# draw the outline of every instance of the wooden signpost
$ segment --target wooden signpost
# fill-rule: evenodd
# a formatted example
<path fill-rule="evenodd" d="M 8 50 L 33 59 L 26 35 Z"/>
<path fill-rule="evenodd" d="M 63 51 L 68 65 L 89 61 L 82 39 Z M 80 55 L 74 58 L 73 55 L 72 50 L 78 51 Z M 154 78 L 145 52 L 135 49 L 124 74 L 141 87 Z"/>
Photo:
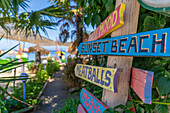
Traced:
<path fill-rule="evenodd" d="M 80 93 L 80 100 L 83 106 L 83 107 L 81 106 L 82 109 L 84 107 L 85 108 L 88 113 L 102 113 L 107 109 L 109 108 L 105 105 L 94 96 L 88 91 L 87 90 L 83 88 Z M 77 112 L 80 113 L 82 112 Z M 80 109 L 79 111 L 81 111 Z"/>
<path fill-rule="evenodd" d="M 117 92 L 118 77 L 119 73 L 119 69 L 108 68 L 93 66 L 85 65 L 81 64 L 77 64 L 75 68 L 75 74 L 76 76 L 85 80 L 101 87 L 109 90 L 113 92 Z"/>
<path fill-rule="evenodd" d="M 79 45 L 78 50 L 79 54 L 88 55 L 108 55 L 107 66 L 108 68 L 94 66 L 90 66 L 81 64 L 77 64 L 75 68 L 75 75 L 78 77 L 88 81 L 103 88 L 102 102 L 109 107 L 114 107 L 121 104 L 125 105 L 128 98 L 128 94 L 130 78 L 133 56 L 159 56 L 170 57 L 170 28 L 162 29 L 140 33 L 136 33 L 137 29 L 138 19 L 140 6 L 137 0 L 116 0 L 116 9 L 92 34 L 89 38 L 88 42 L 84 42 Z M 134 68 L 133 67 L 132 72 L 131 86 L 133 89 L 144 102 L 150 104 L 151 102 L 151 96 L 153 76 L 153 72 L 143 70 Z M 83 89 L 80 96 L 81 97 L 81 101 L 87 112 L 95 109 L 96 106 L 93 107 L 89 105 L 96 105 L 93 100 L 96 100 L 94 96 L 91 96 L 87 90 Z M 115 12 L 114 19 L 116 15 L 115 11 L 120 11 L 122 3 L 126 4 L 126 10 L 122 8 L 123 13 L 117 13 L 122 15 L 125 10 L 124 17 L 125 22 L 123 26 L 119 29 L 115 30 L 116 29 L 110 26 L 114 26 L 116 21 L 113 19 L 115 22 L 110 23 L 109 17 L 111 19 Z M 112 38 L 97 40 L 96 39 L 102 38 L 112 31 L 116 30 L 111 34 Z M 106 26 L 102 28 L 106 28 L 108 29 L 101 32 L 102 26 Z M 119 73 L 119 78 L 117 77 Z"/>
<path fill-rule="evenodd" d="M 163 29 L 156 30 L 140 33 L 133 34 L 115 37 L 114 37 L 107 39 L 98 40 L 96 41 L 84 42 L 79 45 L 78 50 L 80 54 L 91 55 L 114 55 L 133 56 L 165 56 L 169 57 L 170 55 L 170 44 L 169 46 L 170 40 L 170 28 L 167 28 Z"/>
<path fill-rule="evenodd" d="M 96 40 L 100 38 L 103 38 L 110 33 L 123 25 L 124 23 L 123 17 L 125 8 L 126 6 L 127 5 L 123 3 L 121 4 L 107 17 L 97 28 L 89 37 L 88 41 Z"/>
<path fill-rule="evenodd" d="M 154 72 L 143 70 L 135 68 L 132 68 L 131 82 L 131 86 L 132 88 L 141 99 L 144 103 L 151 104 L 152 96 L 152 85 Z"/>
<path fill-rule="evenodd" d="M 114 107 L 120 104 L 121 104 L 125 105 L 127 101 L 128 96 L 129 84 L 130 80 L 130 76 L 132 64 L 133 57 L 127 56 L 108 56 L 107 63 L 107 67 L 110 67 L 119 68 L 120 70 L 118 82 L 118 93 L 113 93 L 105 89 L 103 89 L 102 102 L 106 104 L 106 105 L 110 107 Z M 111 33 L 111 37 L 115 37 L 125 35 L 132 34 L 136 33 L 137 29 L 138 19 L 140 6 L 137 0 L 116 0 L 116 6 L 114 7 L 118 7 L 121 3 L 125 3 L 126 5 L 125 13 L 124 14 L 124 18 L 125 22 L 123 26 L 115 31 Z"/>

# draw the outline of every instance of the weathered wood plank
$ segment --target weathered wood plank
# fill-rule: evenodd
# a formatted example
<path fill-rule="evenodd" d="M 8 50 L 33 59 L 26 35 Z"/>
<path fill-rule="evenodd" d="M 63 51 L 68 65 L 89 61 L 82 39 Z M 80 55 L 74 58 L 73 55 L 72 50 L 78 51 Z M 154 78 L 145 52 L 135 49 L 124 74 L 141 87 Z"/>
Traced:
<path fill-rule="evenodd" d="M 79 45 L 78 50 L 79 53 L 85 55 L 112 55 L 131 56 L 164 56 L 169 57 L 170 55 L 170 44 L 169 46 L 170 40 L 170 28 L 166 28 L 162 29 L 150 31 L 139 33 L 126 35 L 122 36 L 114 37 L 107 39 L 97 40 L 88 42 L 84 42 Z"/>
<path fill-rule="evenodd" d="M 107 67 L 110 67 L 119 68 L 120 70 L 118 82 L 118 93 L 114 93 L 108 90 L 104 89 L 103 88 L 102 102 L 106 104 L 109 107 L 114 107 L 120 104 L 121 104 L 125 105 L 127 101 L 128 95 L 129 85 L 131 69 L 133 57 L 115 56 L 108 56 Z M 137 0 L 116 0 L 116 7 L 120 5 L 121 3 L 125 3 L 126 5 L 125 14 L 124 18 L 125 22 L 123 26 L 119 29 L 115 30 L 117 31 L 112 32 L 111 36 L 113 37 L 125 35 L 136 33 L 137 30 L 138 18 L 140 6 Z"/>
<path fill-rule="evenodd" d="M 83 88 L 80 93 L 80 100 L 82 104 L 87 111 L 89 113 L 102 113 L 107 109 L 109 108 L 100 101 L 93 95 L 88 91 L 87 90 Z"/>
<path fill-rule="evenodd" d="M 78 108 L 77 109 L 77 113 L 88 113 L 85 108 L 84 108 L 82 104 L 79 104 Z"/>
<path fill-rule="evenodd" d="M 152 87 L 154 72 L 143 70 L 135 68 L 132 68 L 131 84 L 131 86 L 132 88 L 141 99 L 144 103 L 151 104 L 152 98 Z"/>
<path fill-rule="evenodd" d="M 110 33 L 123 25 L 124 23 L 123 17 L 125 8 L 126 6 L 127 5 L 123 3 L 121 4 L 107 17 L 97 28 L 89 37 L 88 41 L 96 40 L 100 38 L 103 38 Z"/>
<path fill-rule="evenodd" d="M 101 87 L 109 90 L 113 92 L 117 92 L 118 77 L 119 73 L 119 69 L 107 68 L 95 66 L 85 65 L 81 64 L 77 64 L 75 68 L 75 76 L 76 76 L 87 81 L 92 83 Z"/>

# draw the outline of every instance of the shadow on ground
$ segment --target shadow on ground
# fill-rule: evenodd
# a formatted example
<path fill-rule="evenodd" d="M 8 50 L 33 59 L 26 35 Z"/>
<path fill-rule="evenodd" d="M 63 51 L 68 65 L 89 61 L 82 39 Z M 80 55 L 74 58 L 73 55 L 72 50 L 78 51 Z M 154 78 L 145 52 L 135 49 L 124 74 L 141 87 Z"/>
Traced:
<path fill-rule="evenodd" d="M 65 100 L 68 99 L 68 93 L 66 89 L 66 84 L 65 86 L 64 82 L 61 77 L 62 73 L 62 71 L 61 71 L 57 73 L 56 74 L 53 79 L 50 80 L 47 87 L 46 88 L 41 98 L 42 102 L 43 103 L 38 106 L 40 107 L 38 107 L 33 111 L 31 112 L 34 113 L 51 113 L 56 107 L 56 111 L 57 110 L 63 106 Z"/>

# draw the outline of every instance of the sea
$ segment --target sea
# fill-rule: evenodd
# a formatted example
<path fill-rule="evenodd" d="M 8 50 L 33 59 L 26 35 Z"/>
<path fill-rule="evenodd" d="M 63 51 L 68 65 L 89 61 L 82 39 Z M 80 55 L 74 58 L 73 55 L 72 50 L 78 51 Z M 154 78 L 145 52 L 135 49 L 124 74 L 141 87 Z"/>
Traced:
<path fill-rule="evenodd" d="M 31 61 L 35 61 L 35 52 L 31 53 L 26 53 L 28 57 L 28 60 Z M 7 54 L 1 57 L 3 59 L 10 58 L 14 59 L 16 56 L 15 55 L 11 55 Z M 50 57 L 55 57 L 59 58 L 56 54 L 56 50 L 50 50 Z M 67 56 L 71 54 L 64 50 L 61 51 L 65 53 L 64 57 L 65 56 L 67 62 Z M 41 55 L 41 57 L 48 57 L 48 55 Z M 72 55 L 69 57 L 73 57 L 76 55 Z M 3 50 L 2 49 L 2 51 L 3 51 Z M 15 49 L 15 51 L 16 51 L 16 50 Z"/>

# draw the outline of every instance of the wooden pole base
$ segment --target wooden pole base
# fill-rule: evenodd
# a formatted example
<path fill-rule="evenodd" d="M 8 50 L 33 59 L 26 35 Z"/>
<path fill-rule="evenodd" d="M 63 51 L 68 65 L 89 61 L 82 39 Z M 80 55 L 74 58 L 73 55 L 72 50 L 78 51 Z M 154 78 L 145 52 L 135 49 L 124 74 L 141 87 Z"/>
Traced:
<path fill-rule="evenodd" d="M 133 57 L 117 56 L 108 56 L 107 67 L 118 68 L 120 69 L 120 72 L 118 82 L 118 93 L 114 93 L 110 91 L 105 89 L 103 90 L 102 101 L 104 103 L 108 106 L 110 107 L 114 107 L 120 104 L 121 104 L 125 105 L 127 101 L 128 96 L 129 84 L 130 79 L 130 75 L 132 64 Z M 111 36 L 114 37 L 118 36 L 131 34 L 136 33 L 137 29 L 138 19 L 140 6 L 137 0 L 117 0 L 116 3 L 116 7 L 120 5 L 121 3 L 125 3 L 126 4 L 125 15 L 124 19 L 125 23 L 123 26 L 116 30 L 117 31 L 112 32 Z"/>
<path fill-rule="evenodd" d="M 114 93 L 108 90 L 104 89 L 103 90 L 102 101 L 107 105 L 110 107 L 114 107 L 120 104 L 121 104 L 125 105 L 127 100 L 128 96 L 129 83 L 131 70 L 133 57 L 116 56 L 108 56 L 107 67 L 118 68 L 120 69 L 119 77 L 118 82 L 118 93 Z"/>

